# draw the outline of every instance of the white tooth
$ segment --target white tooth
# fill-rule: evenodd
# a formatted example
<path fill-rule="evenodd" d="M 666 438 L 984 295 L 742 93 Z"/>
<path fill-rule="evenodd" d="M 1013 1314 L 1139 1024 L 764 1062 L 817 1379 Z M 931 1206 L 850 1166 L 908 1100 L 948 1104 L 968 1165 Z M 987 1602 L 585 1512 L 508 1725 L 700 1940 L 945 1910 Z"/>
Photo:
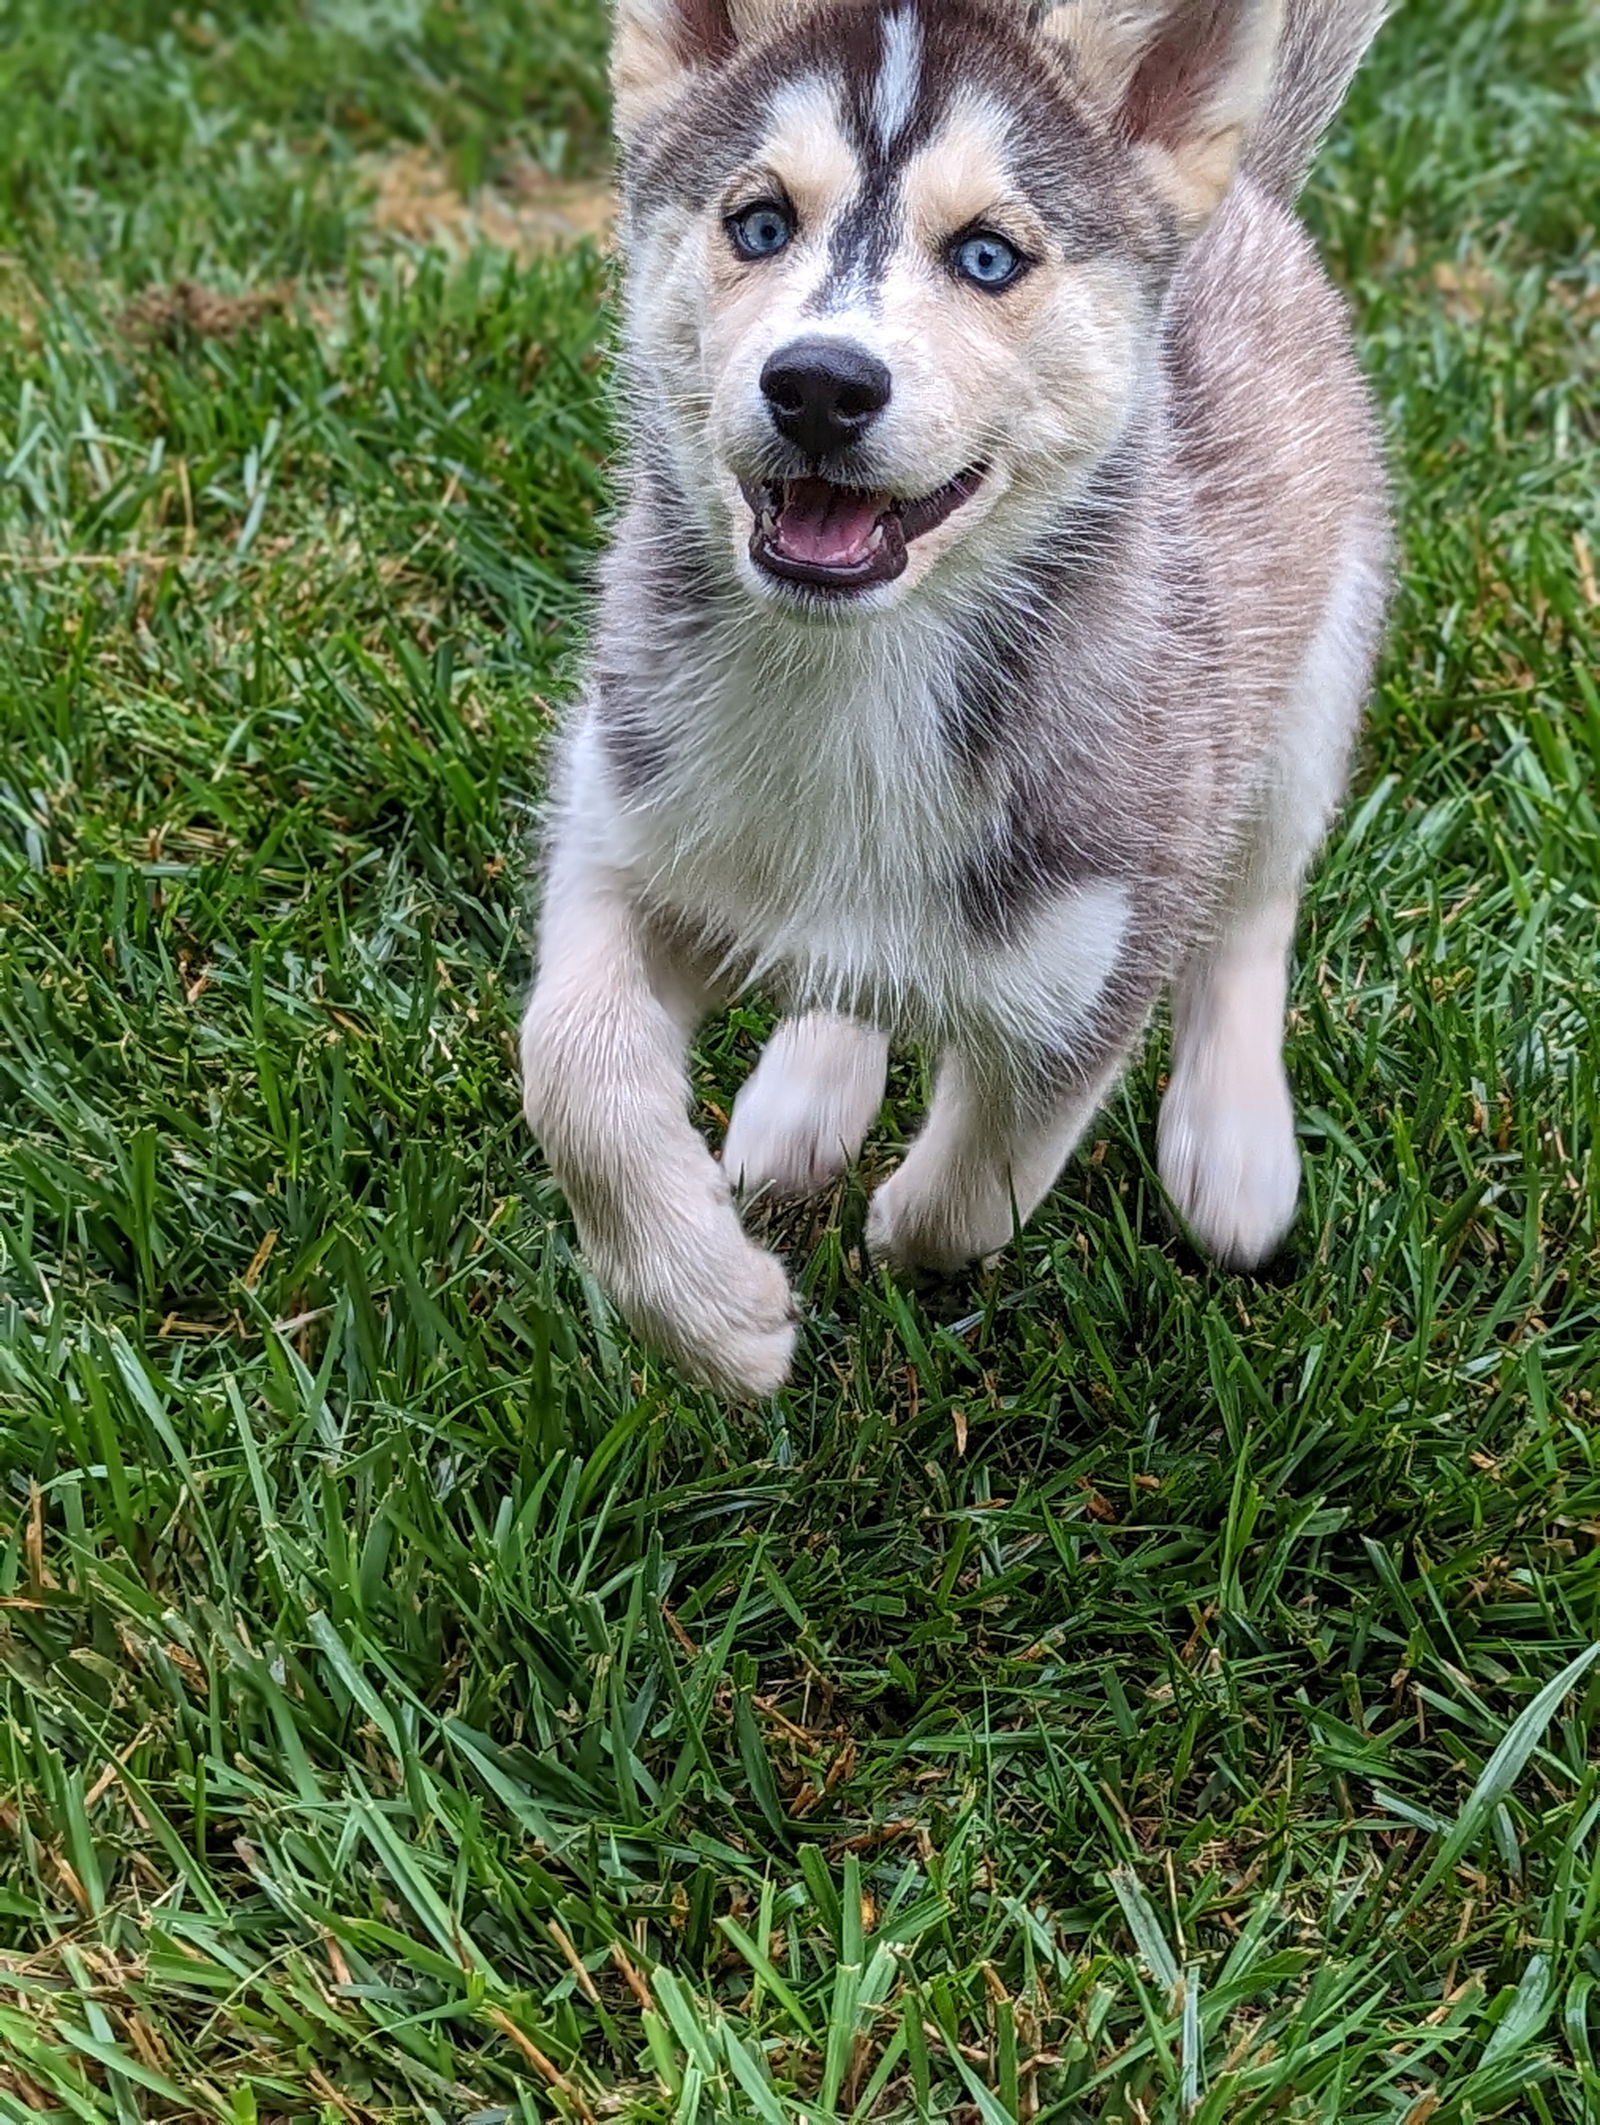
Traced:
<path fill-rule="evenodd" d="M 868 544 L 868 551 L 875 551 L 883 546 L 885 535 L 885 528 L 881 521 L 874 525 Z"/>

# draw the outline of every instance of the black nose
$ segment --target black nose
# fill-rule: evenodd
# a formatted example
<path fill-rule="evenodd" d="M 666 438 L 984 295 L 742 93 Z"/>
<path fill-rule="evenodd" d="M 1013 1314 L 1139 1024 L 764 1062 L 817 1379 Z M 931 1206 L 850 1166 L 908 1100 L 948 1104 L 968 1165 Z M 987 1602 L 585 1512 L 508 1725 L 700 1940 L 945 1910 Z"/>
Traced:
<path fill-rule="evenodd" d="M 863 348 L 848 341 L 818 336 L 796 340 L 772 355 L 764 366 L 759 382 L 777 429 L 813 459 L 855 443 L 890 401 L 891 372 Z"/>

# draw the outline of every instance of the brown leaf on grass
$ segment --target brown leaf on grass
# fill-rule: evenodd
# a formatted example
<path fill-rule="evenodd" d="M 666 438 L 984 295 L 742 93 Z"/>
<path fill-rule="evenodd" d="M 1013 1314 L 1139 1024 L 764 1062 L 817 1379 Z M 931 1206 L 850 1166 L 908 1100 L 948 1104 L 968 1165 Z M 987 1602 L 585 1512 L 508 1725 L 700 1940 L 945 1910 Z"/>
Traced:
<path fill-rule="evenodd" d="M 656 2004 L 647 1981 L 630 1957 L 620 1941 L 614 1940 L 609 1944 L 609 1954 L 614 1965 L 645 2012 L 656 2013 Z"/>
<path fill-rule="evenodd" d="M 243 1282 L 246 1290 L 254 1292 L 268 1260 L 277 1244 L 280 1232 L 275 1228 L 268 1231 L 256 1249 L 244 1275 Z"/>
<path fill-rule="evenodd" d="M 57 1583 L 45 1565 L 44 1550 L 43 1493 L 36 1479 L 30 1483 L 30 1498 L 24 1545 L 28 1585 L 33 1591 L 54 1587 Z"/>
<path fill-rule="evenodd" d="M 1582 533 L 1574 531 L 1572 538 L 1572 543 L 1579 576 L 1580 585 L 1585 603 L 1591 607 L 1600 606 L 1600 590 L 1597 585 L 1594 563 L 1587 542 Z"/>
<path fill-rule="evenodd" d="M 88 1894 L 80 1877 L 65 1857 L 59 1853 L 52 1851 L 50 1856 L 59 1880 L 69 1895 L 86 1917 L 92 1914 L 92 1906 Z"/>
<path fill-rule="evenodd" d="M 596 2114 L 582 2094 L 547 2055 L 516 2025 L 505 2011 L 496 2006 L 489 2006 L 484 2010 L 488 2020 L 506 2037 L 551 2086 L 564 2096 L 580 2118 L 592 2125 Z"/>
<path fill-rule="evenodd" d="M 1114 1523 L 1118 1517 L 1116 1510 L 1088 1477 L 1080 1477 L 1077 1486 L 1085 1496 L 1085 1507 L 1090 1516 L 1101 1522 Z"/>

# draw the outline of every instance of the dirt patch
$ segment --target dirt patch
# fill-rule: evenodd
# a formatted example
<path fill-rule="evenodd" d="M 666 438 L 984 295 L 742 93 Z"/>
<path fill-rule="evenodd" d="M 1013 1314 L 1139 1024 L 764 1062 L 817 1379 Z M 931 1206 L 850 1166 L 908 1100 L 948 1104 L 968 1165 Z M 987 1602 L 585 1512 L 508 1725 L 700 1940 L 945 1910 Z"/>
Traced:
<path fill-rule="evenodd" d="M 1433 288 L 1443 297 L 1446 309 L 1457 322 L 1476 323 L 1504 315 L 1518 299 L 1518 274 L 1511 268 L 1496 269 L 1469 258 L 1461 261 L 1436 263 L 1429 274 Z M 1541 276 L 1538 293 L 1541 305 L 1560 311 L 1576 325 L 1586 326 L 1600 317 L 1600 288 L 1569 278 Z"/>
<path fill-rule="evenodd" d="M 167 286 L 151 287 L 135 298 L 122 313 L 121 327 L 130 338 L 174 346 L 192 338 L 229 338 L 260 323 L 264 317 L 283 311 L 291 293 L 285 286 L 228 296 L 185 279 Z"/>
<path fill-rule="evenodd" d="M 1477 322 L 1505 307 L 1509 296 L 1503 279 L 1485 266 L 1471 261 L 1435 263 L 1431 275 L 1432 285 L 1445 300 L 1445 306 L 1458 322 Z"/>
<path fill-rule="evenodd" d="M 615 205 L 609 184 L 598 180 L 571 182 L 557 181 L 531 163 L 515 164 L 495 182 L 465 194 L 455 186 L 446 168 L 424 149 L 413 148 L 368 159 L 368 173 L 374 189 L 373 222 L 380 232 L 456 253 L 485 243 L 522 259 L 588 239 L 604 245 L 609 239 Z"/>

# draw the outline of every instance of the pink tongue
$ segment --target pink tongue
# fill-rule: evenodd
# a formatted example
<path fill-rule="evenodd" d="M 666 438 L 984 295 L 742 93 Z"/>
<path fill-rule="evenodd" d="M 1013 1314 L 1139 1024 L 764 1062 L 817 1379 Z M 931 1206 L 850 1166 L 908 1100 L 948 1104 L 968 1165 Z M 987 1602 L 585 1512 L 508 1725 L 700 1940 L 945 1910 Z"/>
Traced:
<path fill-rule="evenodd" d="M 881 497 L 838 487 L 821 479 L 795 479 L 786 483 L 776 527 L 776 542 L 786 556 L 828 568 L 849 565 L 864 560 L 874 527 L 886 504 Z"/>

